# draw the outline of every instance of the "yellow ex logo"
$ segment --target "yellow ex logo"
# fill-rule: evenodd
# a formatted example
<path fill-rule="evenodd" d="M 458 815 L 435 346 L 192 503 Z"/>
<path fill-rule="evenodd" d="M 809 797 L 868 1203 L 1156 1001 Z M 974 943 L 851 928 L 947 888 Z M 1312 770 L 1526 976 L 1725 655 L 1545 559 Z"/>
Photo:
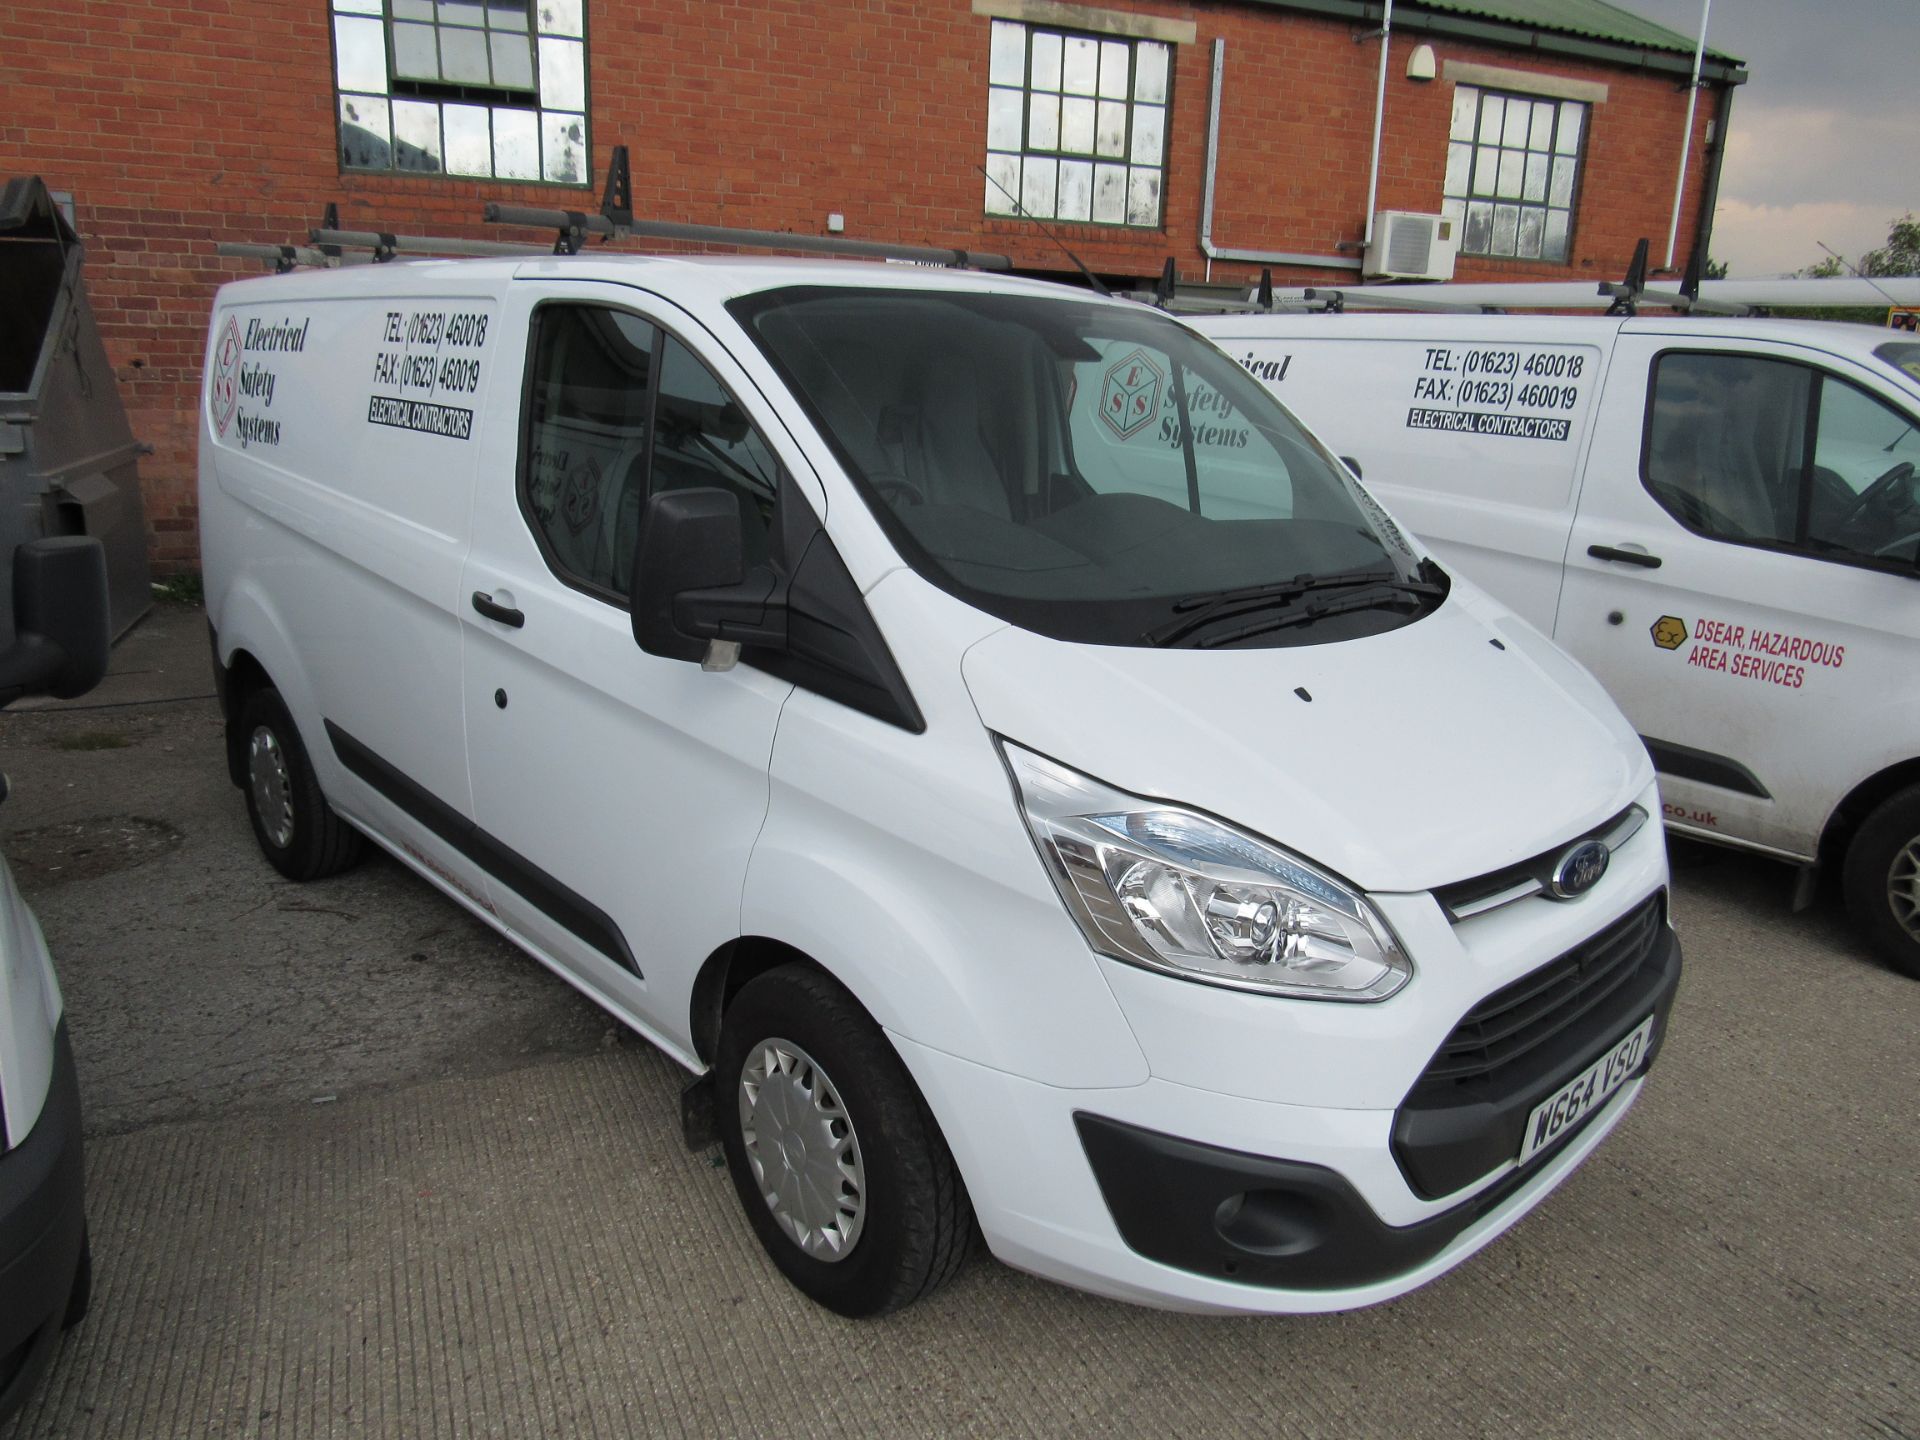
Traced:
<path fill-rule="evenodd" d="M 1665 650 L 1675 650 L 1688 639 L 1688 632 L 1683 620 L 1672 616 L 1661 616 L 1650 628 L 1651 639 L 1656 646 Z"/>

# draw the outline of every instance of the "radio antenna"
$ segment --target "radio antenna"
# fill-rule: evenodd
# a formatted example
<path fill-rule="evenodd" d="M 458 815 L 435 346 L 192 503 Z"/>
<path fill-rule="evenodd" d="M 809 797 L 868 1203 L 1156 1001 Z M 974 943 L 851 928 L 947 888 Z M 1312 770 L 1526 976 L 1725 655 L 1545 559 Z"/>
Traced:
<path fill-rule="evenodd" d="M 1045 236 L 1061 250 L 1075 265 L 1094 291 L 1104 297 L 1110 296 L 1110 291 L 1078 256 L 1042 221 L 1028 213 L 1015 196 L 982 166 L 976 163 L 975 168 L 986 177 L 987 181 L 1002 193 L 1013 206 L 1017 215 L 1037 225 Z"/>
<path fill-rule="evenodd" d="M 1876 283 L 1873 277 L 1867 275 L 1851 262 L 1823 242 L 1816 239 L 1815 243 L 1831 257 L 1836 260 L 1857 278 L 1863 280 L 1886 300 L 1890 308 L 1896 310 L 1902 308 L 1891 295 Z"/>

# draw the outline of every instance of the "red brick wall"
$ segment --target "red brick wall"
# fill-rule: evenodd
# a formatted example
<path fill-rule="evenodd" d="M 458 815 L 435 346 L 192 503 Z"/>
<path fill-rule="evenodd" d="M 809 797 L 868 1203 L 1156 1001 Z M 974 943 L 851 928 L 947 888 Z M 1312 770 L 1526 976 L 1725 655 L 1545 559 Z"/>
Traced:
<path fill-rule="evenodd" d="M 484 198 L 593 208 L 586 191 L 506 182 L 341 175 L 337 165 L 328 0 L 7 0 L 0 12 L 0 176 L 39 173 L 53 189 L 74 191 L 90 288 L 136 434 L 156 449 L 143 463 L 155 566 L 162 574 L 197 566 L 193 426 L 207 313 L 215 285 L 260 267 L 214 256 L 217 240 L 298 241 L 334 199 L 348 228 L 502 237 L 477 222 Z M 961 0 L 589 1 L 591 132 L 597 171 L 616 142 L 632 148 L 637 212 L 666 218 L 822 233 L 829 210 L 845 214 L 848 234 L 1004 251 L 1029 268 L 1066 271 L 1069 262 L 1029 224 L 982 216 L 988 22 Z M 1063 225 L 1056 232 L 1097 270 L 1151 276 L 1170 253 L 1187 280 L 1205 271 L 1198 243 L 1213 38 L 1228 41 L 1214 238 L 1218 246 L 1324 253 L 1362 236 L 1378 48 L 1347 24 L 1245 4 L 1162 4 L 1109 0 L 1110 7 L 1197 23 L 1198 42 L 1178 48 L 1169 129 L 1164 232 Z M 1642 234 L 1663 257 L 1686 93 L 1669 78 L 1433 39 L 1437 56 L 1607 83 L 1611 98 L 1593 111 L 1571 265 L 1463 261 L 1460 279 L 1617 277 Z M 1402 31 L 1392 45 L 1378 206 L 1434 212 L 1440 204 L 1452 86 L 1405 81 L 1406 54 L 1424 37 Z M 1706 171 L 1699 145 L 1713 106 L 1701 104 L 1681 234 L 1683 258 Z M 1353 277 L 1352 272 L 1285 270 L 1284 283 Z M 1214 279 L 1251 274 L 1258 267 L 1215 265 Z"/>

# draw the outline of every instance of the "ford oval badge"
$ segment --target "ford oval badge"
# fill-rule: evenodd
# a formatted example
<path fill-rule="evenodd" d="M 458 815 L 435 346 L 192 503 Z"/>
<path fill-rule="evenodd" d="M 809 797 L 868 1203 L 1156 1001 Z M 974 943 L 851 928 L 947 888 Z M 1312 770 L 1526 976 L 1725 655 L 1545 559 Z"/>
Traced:
<path fill-rule="evenodd" d="M 1560 899 L 1571 899 L 1588 891 L 1603 877 L 1610 863 L 1611 852 L 1606 845 L 1598 841 L 1586 841 L 1571 848 L 1560 857 L 1553 870 L 1550 883 L 1551 892 Z"/>

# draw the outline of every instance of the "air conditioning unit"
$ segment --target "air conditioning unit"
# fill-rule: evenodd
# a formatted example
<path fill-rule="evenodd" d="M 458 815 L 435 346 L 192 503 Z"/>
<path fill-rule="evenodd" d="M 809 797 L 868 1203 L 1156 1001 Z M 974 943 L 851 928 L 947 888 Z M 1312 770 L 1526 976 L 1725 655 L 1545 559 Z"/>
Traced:
<path fill-rule="evenodd" d="M 1395 211 L 1376 211 L 1372 240 L 1363 257 L 1365 279 L 1444 281 L 1452 279 L 1459 242 L 1457 222 L 1438 214 Z"/>

